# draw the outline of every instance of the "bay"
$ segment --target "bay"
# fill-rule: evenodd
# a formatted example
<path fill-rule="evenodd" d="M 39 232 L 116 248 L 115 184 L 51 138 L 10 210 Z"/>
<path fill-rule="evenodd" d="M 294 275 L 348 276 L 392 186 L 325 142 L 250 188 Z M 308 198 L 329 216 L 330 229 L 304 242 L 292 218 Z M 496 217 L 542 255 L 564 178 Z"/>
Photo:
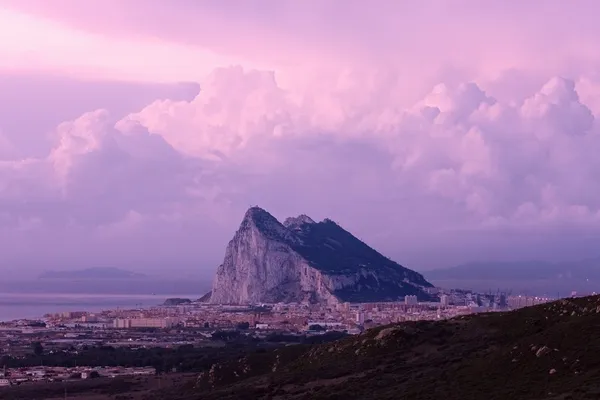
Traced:
<path fill-rule="evenodd" d="M 163 294 L 157 295 L 102 294 L 96 293 L 91 294 L 77 293 L 0 293 L 0 321 L 9 321 L 17 319 L 28 319 L 41 318 L 44 314 L 71 311 L 83 311 L 96 312 L 113 309 L 147 308 L 160 305 L 169 297 L 180 297 L 194 299 L 198 297 L 197 295 L 184 295 L 180 294 L 168 295 Z"/>

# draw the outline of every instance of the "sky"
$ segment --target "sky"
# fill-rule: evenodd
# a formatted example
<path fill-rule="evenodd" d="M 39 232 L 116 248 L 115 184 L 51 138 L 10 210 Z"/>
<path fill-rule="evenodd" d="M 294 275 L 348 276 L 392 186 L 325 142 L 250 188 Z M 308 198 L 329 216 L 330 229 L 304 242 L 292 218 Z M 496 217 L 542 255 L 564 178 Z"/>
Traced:
<path fill-rule="evenodd" d="M 211 278 L 247 208 L 258 204 L 280 219 L 305 213 L 317 220 L 331 218 L 369 244 L 405 266 L 421 271 L 474 260 L 577 259 L 599 255 L 600 221 L 600 101 L 599 4 L 593 0 L 511 2 L 491 0 L 305 0 L 0 0 L 0 85 L 0 270 L 24 274 L 47 270 L 109 266 L 150 273 L 190 273 Z"/>

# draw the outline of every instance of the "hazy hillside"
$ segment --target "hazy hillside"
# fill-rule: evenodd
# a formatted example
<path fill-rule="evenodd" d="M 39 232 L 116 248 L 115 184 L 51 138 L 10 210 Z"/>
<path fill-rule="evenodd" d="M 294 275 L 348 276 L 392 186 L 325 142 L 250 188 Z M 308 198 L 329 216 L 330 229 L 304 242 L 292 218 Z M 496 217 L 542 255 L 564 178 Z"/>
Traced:
<path fill-rule="evenodd" d="M 20 281 L 0 282 L 0 293 L 8 294 L 13 293 L 23 294 L 27 293 L 34 294 L 48 294 L 52 293 L 63 294 L 79 294 L 100 295 L 104 294 L 137 295 L 147 295 L 152 294 L 173 296 L 174 295 L 183 295 L 188 296 L 196 293 L 198 297 L 210 289 L 210 281 L 197 279 L 197 280 L 179 278 L 163 279 L 151 277 L 144 279 L 55 279 L 51 280 L 47 279 L 25 280 Z"/>
<path fill-rule="evenodd" d="M 146 275 L 117 268 L 108 267 L 102 268 L 98 267 L 96 268 L 90 268 L 78 270 L 50 271 L 46 271 L 40 275 L 40 279 L 139 279 L 146 278 Z"/>
<path fill-rule="evenodd" d="M 428 271 L 423 274 L 437 286 L 466 288 L 483 291 L 488 289 L 495 290 L 499 288 L 503 290 L 510 289 L 517 293 L 524 292 L 540 295 L 546 294 L 556 296 L 557 292 L 565 294 L 575 291 L 591 293 L 600 289 L 600 258 L 594 258 L 567 262 L 554 263 L 539 261 L 503 262 L 473 262 L 449 268 Z"/>

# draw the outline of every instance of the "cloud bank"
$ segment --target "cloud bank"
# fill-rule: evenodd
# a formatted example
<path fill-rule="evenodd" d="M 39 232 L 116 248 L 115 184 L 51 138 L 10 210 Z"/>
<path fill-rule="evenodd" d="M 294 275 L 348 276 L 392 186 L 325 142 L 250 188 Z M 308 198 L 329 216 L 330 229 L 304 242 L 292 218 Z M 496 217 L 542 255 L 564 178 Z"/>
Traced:
<path fill-rule="evenodd" d="M 169 2 L 131 0 L 75 1 L 4 0 L 0 4 L 0 31 L 16 39 L 0 45 L 0 69 L 14 68 L 25 79 L 15 80 L 14 70 L 0 79 L 0 206 L 0 238 L 4 244 L 3 266 L 51 267 L 118 266 L 142 270 L 171 268 L 197 270 L 210 276 L 246 208 L 258 204 L 281 218 L 305 212 L 317 219 L 331 217 L 383 252 L 417 270 L 475 259 L 579 258 L 595 254 L 600 232 L 600 124 L 600 82 L 596 44 L 600 33 L 593 17 L 597 3 L 583 0 L 574 5 L 553 1 L 519 3 L 427 0 L 406 3 L 381 0 L 368 7 L 357 1 L 232 1 L 209 3 L 180 0 Z M 198 78 L 200 91 L 189 86 L 161 87 L 106 80 L 110 77 L 123 80 L 178 81 Z M 538 17 L 543 5 L 545 18 Z"/>
<path fill-rule="evenodd" d="M 443 248 L 457 236 L 490 235 L 505 231 L 542 232 L 577 228 L 594 233 L 600 225 L 600 159 L 594 155 L 600 146 L 600 135 L 594 112 L 580 99 L 579 88 L 594 100 L 596 87 L 591 82 L 554 77 L 520 101 L 508 103 L 497 100 L 473 82 L 436 85 L 423 99 L 408 107 L 395 106 L 394 97 L 399 88 L 390 83 L 390 75 L 350 76 L 332 90 L 300 93 L 281 88 L 273 72 L 230 67 L 216 69 L 203 84 L 200 92 L 192 101 L 158 100 L 123 118 L 114 118 L 105 110 L 92 111 L 58 125 L 51 134 L 55 145 L 45 157 L 3 161 L 0 166 L 2 213 L 0 220 L 6 241 L 15 242 L 13 262 L 21 255 L 17 250 L 33 246 L 65 259 L 106 246 L 123 252 L 137 250 L 142 263 L 142 249 L 149 244 L 157 245 L 154 251 L 189 263 L 193 254 L 211 261 L 219 258 L 221 249 L 247 207 L 258 203 L 282 217 L 303 212 L 340 221 L 368 241 L 400 253 L 427 246 Z M 117 262 L 118 251 L 114 258 L 103 256 L 101 262 Z"/>

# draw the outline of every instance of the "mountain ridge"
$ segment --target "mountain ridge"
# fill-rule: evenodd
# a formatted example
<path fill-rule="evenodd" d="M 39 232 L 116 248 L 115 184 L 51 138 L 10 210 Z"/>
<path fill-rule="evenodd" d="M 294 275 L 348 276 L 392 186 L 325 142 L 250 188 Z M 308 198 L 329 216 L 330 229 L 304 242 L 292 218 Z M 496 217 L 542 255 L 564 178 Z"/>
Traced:
<path fill-rule="evenodd" d="M 429 280 L 437 286 L 442 287 L 458 287 L 478 291 L 501 290 L 519 294 L 542 296 L 558 297 L 562 294 L 574 292 L 581 293 L 597 293 L 600 286 L 600 258 L 587 258 L 582 260 L 564 261 L 555 261 L 527 260 L 521 261 L 471 262 L 448 268 L 426 271 Z"/>
<path fill-rule="evenodd" d="M 75 270 L 47 271 L 40 274 L 39 279 L 140 279 L 147 278 L 147 276 L 143 274 L 112 267 L 94 267 L 90 268 Z"/>
<path fill-rule="evenodd" d="M 464 263 L 451 267 L 431 270 L 427 271 L 429 277 L 436 279 L 533 279 L 569 278 L 584 279 L 592 278 L 600 280 L 600 257 L 577 260 L 554 262 L 538 260 L 510 261 L 502 261 L 490 262 L 476 261 Z"/>

